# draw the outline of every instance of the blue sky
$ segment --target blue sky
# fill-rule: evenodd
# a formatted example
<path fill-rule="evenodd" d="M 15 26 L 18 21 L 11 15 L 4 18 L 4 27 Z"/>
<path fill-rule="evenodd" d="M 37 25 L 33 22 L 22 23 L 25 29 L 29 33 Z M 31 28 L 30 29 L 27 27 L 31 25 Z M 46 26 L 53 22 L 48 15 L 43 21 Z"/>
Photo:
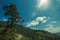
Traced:
<path fill-rule="evenodd" d="M 14 1 L 10 0 L 1 0 L 0 3 L 0 20 L 6 20 L 7 17 L 4 16 L 4 13 L 3 8 L 4 4 L 8 4 L 8 6 L 11 2 L 12 3 L 16 4 L 17 8 L 18 11 L 20 15 L 25 21 L 23 23 L 24 26 L 27 27 L 34 29 L 40 30 L 44 30 L 48 31 L 52 33 L 60 32 L 59 29 L 60 31 L 60 0 L 12 0 Z"/>

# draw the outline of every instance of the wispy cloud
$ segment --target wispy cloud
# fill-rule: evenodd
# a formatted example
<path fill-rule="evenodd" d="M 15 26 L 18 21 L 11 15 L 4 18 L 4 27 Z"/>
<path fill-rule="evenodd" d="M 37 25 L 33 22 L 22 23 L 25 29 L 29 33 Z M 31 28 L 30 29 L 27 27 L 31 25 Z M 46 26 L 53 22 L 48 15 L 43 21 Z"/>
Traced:
<path fill-rule="evenodd" d="M 46 25 L 47 27 L 42 30 L 44 30 L 49 32 L 54 33 L 60 32 L 60 27 L 59 26 L 55 26 L 55 24 L 58 22 L 56 21 L 51 21 L 50 23 Z"/>
<path fill-rule="evenodd" d="M 51 23 L 56 23 L 58 21 L 53 21 L 49 23 L 53 24 Z"/>
<path fill-rule="evenodd" d="M 45 16 L 43 17 L 38 17 L 34 20 L 30 22 L 27 23 L 27 27 L 31 26 L 35 26 L 39 24 L 39 22 L 45 23 L 46 21 L 46 17 Z"/>
<path fill-rule="evenodd" d="M 60 27 L 54 27 L 53 25 L 49 25 L 49 26 L 43 29 L 44 30 L 49 32 L 54 33 L 60 32 Z"/>
<path fill-rule="evenodd" d="M 8 19 L 2 18 L 4 19 L 0 19 L 0 21 L 8 21 Z"/>

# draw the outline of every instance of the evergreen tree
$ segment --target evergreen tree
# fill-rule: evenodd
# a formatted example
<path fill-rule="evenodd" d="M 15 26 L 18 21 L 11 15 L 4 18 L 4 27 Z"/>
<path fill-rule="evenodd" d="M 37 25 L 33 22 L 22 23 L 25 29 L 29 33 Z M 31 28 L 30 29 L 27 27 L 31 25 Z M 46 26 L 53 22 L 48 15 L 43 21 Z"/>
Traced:
<path fill-rule="evenodd" d="M 16 35 L 18 31 L 16 29 L 17 25 L 16 27 L 17 23 L 17 22 L 21 21 L 21 17 L 19 17 L 18 10 L 17 12 L 16 5 L 12 4 L 9 5 L 5 5 L 3 8 L 5 12 L 5 16 L 8 16 L 8 21 L 7 22 L 8 26 L 7 24 L 6 27 L 2 32 L 2 37 L 1 35 L 2 39 L 3 40 L 16 40 L 17 35 Z"/>

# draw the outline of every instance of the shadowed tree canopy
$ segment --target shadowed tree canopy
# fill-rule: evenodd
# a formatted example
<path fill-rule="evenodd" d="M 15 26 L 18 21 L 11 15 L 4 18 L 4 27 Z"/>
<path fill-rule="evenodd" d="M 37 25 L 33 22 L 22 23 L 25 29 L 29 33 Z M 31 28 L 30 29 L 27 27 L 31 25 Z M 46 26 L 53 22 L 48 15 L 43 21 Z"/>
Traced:
<path fill-rule="evenodd" d="M 5 16 L 8 16 L 9 18 L 9 20 L 8 20 L 10 23 L 14 23 L 20 21 L 21 17 L 19 17 L 19 14 L 16 8 L 16 5 L 12 4 L 9 5 L 11 6 L 6 5 L 2 8 L 5 10 Z"/>

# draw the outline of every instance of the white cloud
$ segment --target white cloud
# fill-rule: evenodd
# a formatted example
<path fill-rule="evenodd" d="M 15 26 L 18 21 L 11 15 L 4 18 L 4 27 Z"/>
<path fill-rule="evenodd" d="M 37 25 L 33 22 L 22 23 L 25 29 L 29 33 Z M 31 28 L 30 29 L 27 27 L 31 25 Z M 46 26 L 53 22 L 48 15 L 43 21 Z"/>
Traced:
<path fill-rule="evenodd" d="M 35 26 L 39 24 L 39 22 L 45 23 L 46 21 L 46 17 L 45 16 L 43 17 L 38 17 L 34 20 L 28 23 L 27 22 L 27 27 L 31 26 Z"/>
<path fill-rule="evenodd" d="M 36 21 L 42 21 L 47 17 L 43 16 L 45 17 L 38 17 L 37 16 Z"/>
<path fill-rule="evenodd" d="M 49 32 L 54 33 L 60 32 L 60 27 L 54 27 L 54 25 L 49 25 L 49 26 L 43 29 L 44 30 Z"/>
<path fill-rule="evenodd" d="M 27 23 L 27 27 L 32 26 L 38 25 L 40 23 L 38 21 L 34 20 L 29 23 Z"/>
<path fill-rule="evenodd" d="M 43 20 L 42 23 L 44 23 L 48 20 Z"/>

